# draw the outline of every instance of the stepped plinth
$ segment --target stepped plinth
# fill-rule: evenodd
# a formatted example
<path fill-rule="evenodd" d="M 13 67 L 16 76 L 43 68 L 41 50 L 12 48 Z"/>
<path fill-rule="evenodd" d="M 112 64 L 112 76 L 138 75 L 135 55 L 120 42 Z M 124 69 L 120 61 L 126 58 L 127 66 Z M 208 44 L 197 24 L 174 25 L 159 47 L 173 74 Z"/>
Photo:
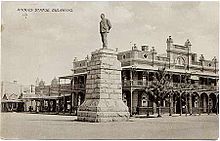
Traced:
<path fill-rule="evenodd" d="M 85 101 L 79 107 L 77 114 L 77 120 L 81 121 L 98 122 L 121 121 L 125 121 L 129 119 L 129 115 L 128 108 L 122 100 L 122 94 L 121 71 L 121 63 L 117 60 L 117 56 L 115 51 L 111 49 L 107 48 L 103 48 L 92 52 L 91 60 L 88 64 L 88 69 L 86 85 L 86 92 Z"/>

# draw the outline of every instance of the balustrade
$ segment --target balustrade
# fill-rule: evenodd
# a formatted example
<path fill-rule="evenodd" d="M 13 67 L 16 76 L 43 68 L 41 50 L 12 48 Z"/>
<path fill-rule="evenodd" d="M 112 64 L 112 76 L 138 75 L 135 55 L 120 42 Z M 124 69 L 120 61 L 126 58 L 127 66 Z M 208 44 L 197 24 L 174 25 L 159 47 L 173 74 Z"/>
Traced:
<path fill-rule="evenodd" d="M 61 84 L 60 87 L 60 91 L 71 91 L 71 84 Z"/>
<path fill-rule="evenodd" d="M 217 89 L 217 86 L 203 85 L 198 84 L 194 84 L 178 83 L 170 83 L 169 86 L 175 88 L 190 89 L 200 89 L 215 90 Z M 122 86 L 125 87 L 135 86 L 144 87 L 150 86 L 153 82 L 154 81 L 150 81 L 136 80 L 132 80 L 134 81 L 129 80 L 126 80 L 122 81 Z M 74 86 L 77 88 L 84 88 L 84 85 L 83 84 L 79 84 L 82 86 L 76 85 Z"/>
<path fill-rule="evenodd" d="M 132 86 L 130 85 L 135 86 L 147 86 L 147 82 L 143 83 L 145 82 L 142 80 L 132 80 L 134 81 L 128 80 L 124 80 L 123 82 L 122 80 L 122 84 L 124 87 L 128 86 Z"/>

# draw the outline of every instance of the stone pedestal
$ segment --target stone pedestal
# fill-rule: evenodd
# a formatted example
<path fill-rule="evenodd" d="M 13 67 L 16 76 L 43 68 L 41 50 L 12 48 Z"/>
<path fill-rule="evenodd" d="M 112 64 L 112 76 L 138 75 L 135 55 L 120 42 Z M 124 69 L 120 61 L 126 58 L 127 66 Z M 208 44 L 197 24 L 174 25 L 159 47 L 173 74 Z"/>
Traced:
<path fill-rule="evenodd" d="M 125 121 L 129 119 L 129 115 L 128 108 L 122 100 L 122 93 L 121 70 L 121 63 L 117 60 L 117 56 L 114 50 L 103 48 L 92 53 L 91 60 L 88 65 L 88 71 L 86 85 L 86 95 L 84 103 L 80 105 L 77 113 L 77 120 L 81 121 L 98 122 L 121 121 Z"/>

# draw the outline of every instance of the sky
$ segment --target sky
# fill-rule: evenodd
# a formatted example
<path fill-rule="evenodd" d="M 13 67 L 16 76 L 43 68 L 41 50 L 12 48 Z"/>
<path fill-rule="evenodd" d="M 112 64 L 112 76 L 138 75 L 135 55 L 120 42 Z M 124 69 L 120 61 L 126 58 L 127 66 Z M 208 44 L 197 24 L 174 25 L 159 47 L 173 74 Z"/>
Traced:
<path fill-rule="evenodd" d="M 109 48 L 117 48 L 121 51 L 129 50 L 134 42 L 140 48 L 141 45 L 147 45 L 150 47 L 154 46 L 159 55 L 165 53 L 166 49 L 166 38 L 171 35 L 175 43 L 183 45 L 187 39 L 190 39 L 192 46 L 192 51 L 199 54 L 204 54 L 205 59 L 211 59 L 215 56 L 219 57 L 218 53 L 219 41 L 219 7 L 218 2 L 210 2 L 206 1 L 200 2 L 151 2 L 147 1 L 133 2 L 70 2 L 29 2 L 2 2 L 1 17 L 2 30 L 1 41 L 1 77 L 3 81 L 17 81 L 22 84 L 35 84 L 36 78 L 42 79 L 49 84 L 54 77 L 63 76 L 72 74 L 71 70 L 73 58 L 83 59 L 93 51 L 97 49 L 101 48 L 101 40 L 99 30 L 100 14 L 105 13 L 107 18 L 110 20 L 113 27 L 108 35 Z M 46 8 L 50 10 L 54 8 L 72 9 L 72 12 L 27 12 L 27 15 L 23 12 L 18 11 L 18 8 L 41 9 Z"/>

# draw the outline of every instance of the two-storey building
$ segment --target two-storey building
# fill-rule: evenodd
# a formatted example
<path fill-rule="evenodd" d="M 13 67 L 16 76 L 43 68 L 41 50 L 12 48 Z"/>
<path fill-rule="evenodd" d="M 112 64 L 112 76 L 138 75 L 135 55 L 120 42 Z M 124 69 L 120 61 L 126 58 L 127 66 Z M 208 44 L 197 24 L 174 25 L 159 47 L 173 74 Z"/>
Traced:
<path fill-rule="evenodd" d="M 145 45 L 139 49 L 135 44 L 130 50 L 119 52 L 117 56 L 119 61 L 121 62 L 122 70 L 122 98 L 129 108 L 132 114 L 144 114 L 148 112 L 155 113 L 157 108 L 155 101 L 152 101 L 148 93 L 148 89 L 152 84 L 155 76 L 157 79 L 159 69 L 164 69 L 165 77 L 170 78 L 168 82 L 169 89 L 163 91 L 167 91 L 167 96 L 164 97 L 161 102 L 162 109 L 162 113 L 167 113 L 172 108 L 173 113 L 179 113 L 186 112 L 191 114 L 195 113 L 210 112 L 217 112 L 218 102 L 218 63 L 216 57 L 211 60 L 206 60 L 203 54 L 197 57 L 197 53 L 191 52 L 192 44 L 188 39 L 184 45 L 174 44 L 170 35 L 166 41 L 167 49 L 165 54 L 158 54 L 154 47 L 150 48 Z M 74 89 L 78 89 L 78 84 L 85 86 L 86 82 L 87 64 L 90 58 L 86 57 L 86 59 L 79 61 L 75 59 L 73 63 L 74 81 L 75 86 Z M 84 86 L 81 95 L 85 95 L 85 88 Z"/>

